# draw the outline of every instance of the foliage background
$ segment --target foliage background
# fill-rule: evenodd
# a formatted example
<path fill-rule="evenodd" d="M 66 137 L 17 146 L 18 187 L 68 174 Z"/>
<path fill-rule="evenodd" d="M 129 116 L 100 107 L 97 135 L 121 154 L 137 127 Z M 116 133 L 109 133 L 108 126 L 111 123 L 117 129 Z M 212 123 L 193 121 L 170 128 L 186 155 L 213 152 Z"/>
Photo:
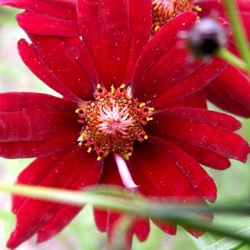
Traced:
<path fill-rule="evenodd" d="M 0 92 L 19 91 L 40 92 L 52 94 L 57 94 L 44 85 L 28 70 L 19 57 L 16 44 L 20 38 L 27 37 L 17 25 L 14 17 L 16 12 L 6 8 L 1 8 L 0 13 Z M 35 238 L 16 249 L 19 250 L 46 250 L 50 248 L 54 250 L 100 250 L 105 249 L 105 234 L 98 232 L 94 224 L 91 207 L 87 206 L 72 222 L 65 230 L 56 237 L 46 243 L 35 245 Z M 217 203 L 228 202 L 233 202 L 239 200 L 247 200 L 250 204 L 250 170 L 249 163 L 242 164 L 232 160 L 232 167 L 225 171 L 218 171 L 206 169 L 213 177 L 217 183 L 218 191 L 218 196 Z M 203 249 L 216 250 L 214 249 L 229 250 L 226 246 L 208 248 L 220 238 L 206 233 L 201 239 L 195 239 L 179 227 L 177 236 L 168 236 L 152 225 L 149 240 L 144 243 L 140 243 L 134 239 L 133 250 L 149 250 L 153 249 L 164 250 L 179 250 L 186 249 L 195 250 Z M 0 193 L 0 233 L 0 249 L 6 250 L 5 243 L 15 223 L 15 219 L 10 210 L 10 196 Z M 27 166 L 31 159 L 11 160 L 0 158 L 0 182 L 14 183 L 19 172 Z M 222 216 L 215 216 L 214 224 L 222 225 L 226 228 L 232 227 L 236 231 L 245 228 L 250 227 L 250 217 L 231 217 Z M 250 121 L 243 120 L 243 129 L 238 132 L 244 135 L 250 142 Z M 249 246 L 241 247 L 242 250 L 247 250 Z"/>

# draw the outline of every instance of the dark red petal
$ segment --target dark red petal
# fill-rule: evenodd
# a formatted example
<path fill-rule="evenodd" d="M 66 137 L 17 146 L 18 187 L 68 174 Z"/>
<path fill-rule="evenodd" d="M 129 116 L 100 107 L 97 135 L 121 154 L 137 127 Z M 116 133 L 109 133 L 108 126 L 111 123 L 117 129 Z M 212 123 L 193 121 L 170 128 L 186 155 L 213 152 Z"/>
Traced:
<path fill-rule="evenodd" d="M 43 59 L 45 63 L 55 76 L 70 90 L 76 95 L 83 100 L 88 100 L 93 98 L 94 89 L 98 82 L 97 73 L 94 66 L 91 58 L 87 50 L 81 41 L 77 38 L 66 38 L 29 35 L 37 52 Z"/>
<path fill-rule="evenodd" d="M 62 231 L 71 221 L 82 209 L 82 207 L 76 207 L 63 205 L 51 218 L 37 233 L 37 243 L 40 243 L 48 240 L 56 235 Z"/>
<path fill-rule="evenodd" d="M 10 158 L 10 159 L 23 158 L 41 157 L 49 155 L 71 147 L 76 145 L 76 141 L 79 136 L 78 134 L 79 130 L 74 131 L 75 128 L 67 128 L 67 131 L 62 131 L 60 134 L 59 132 L 55 135 L 48 139 L 40 141 L 20 141 L 4 142 L 0 142 L 0 153 L 1 157 Z"/>
<path fill-rule="evenodd" d="M 231 165 L 230 161 L 226 158 L 216 153 L 209 150 L 204 149 L 187 143 L 181 141 L 173 140 L 171 139 L 170 141 L 186 152 L 199 162 L 201 164 L 205 166 L 220 170 L 223 170 L 229 168 Z"/>
<path fill-rule="evenodd" d="M 139 241 L 141 241 L 142 242 L 147 240 L 150 230 L 150 226 L 149 219 L 143 218 L 138 218 L 135 220 L 134 227 L 134 232 Z"/>
<path fill-rule="evenodd" d="M 65 19 L 73 20 L 76 19 L 75 1 L 73 0 L 56 0 L 44 1 L 24 0 L 0 0 L 0 5 L 5 5 L 17 8 L 25 9 L 30 11 L 30 12 L 46 14 L 50 16 L 53 16 Z"/>
<path fill-rule="evenodd" d="M 175 224 L 173 224 L 163 221 L 165 222 L 156 219 L 152 219 L 152 222 L 159 228 L 164 232 L 171 235 L 175 235 L 177 231 L 177 228 Z"/>
<path fill-rule="evenodd" d="M 21 173 L 16 183 L 23 184 L 29 184 L 41 186 L 63 188 L 75 190 L 81 189 L 87 186 L 96 184 L 100 177 L 102 169 L 100 162 L 96 161 L 96 158 L 94 154 L 90 154 L 77 147 L 76 149 L 58 154 L 45 158 L 37 159 Z M 76 212 L 76 207 L 56 203 L 26 198 L 13 197 L 13 210 L 17 217 L 17 222 L 16 227 L 8 242 L 8 247 L 12 248 L 16 247 L 36 233 L 40 233 L 40 240 L 51 237 L 63 229 L 72 219 Z M 65 214 L 61 213 L 61 211 L 69 211 Z M 57 220 L 55 224 L 54 219 L 58 219 Z M 72 211 L 68 209 L 72 207 Z"/>
<path fill-rule="evenodd" d="M 117 221 L 122 215 L 122 213 L 116 213 L 108 211 L 101 210 L 95 207 L 94 212 L 94 216 L 96 224 L 99 230 L 103 232 L 103 231 L 107 231 L 108 233 L 108 237 L 110 240 L 113 234 L 113 230 L 115 229 L 115 224 Z M 113 158 L 114 157 L 109 157 L 104 160 L 104 167 L 102 176 L 100 182 L 101 184 L 105 184 L 119 186 L 123 186 L 116 164 Z M 133 225 L 132 231 L 137 237 L 140 241 L 145 241 L 147 238 L 149 234 L 150 229 L 149 224 L 149 220 L 146 218 L 136 218 Z M 132 238 L 130 239 L 128 236 L 128 246 L 131 242 Z M 131 238 L 133 235 L 130 235 Z"/>
<path fill-rule="evenodd" d="M 136 183 L 138 183 L 140 191 L 147 196 L 156 197 L 163 199 L 167 199 L 176 198 L 180 203 L 193 202 L 197 202 L 200 204 L 205 204 L 201 196 L 202 196 L 206 199 L 213 201 L 216 197 L 216 188 L 214 182 L 195 160 L 177 147 L 165 141 L 156 140 L 139 144 L 137 149 L 132 156 L 129 162 L 130 169 Z M 158 220 L 153 220 L 154 223 L 167 233 L 174 234 L 176 233 L 175 225 L 171 224 L 166 224 Z"/>
<path fill-rule="evenodd" d="M 205 109 L 180 107 L 181 108 L 171 108 L 157 112 L 157 110 L 154 115 L 154 116 L 156 120 L 161 117 L 167 118 L 186 119 L 190 121 L 195 121 L 220 128 L 228 131 L 233 132 L 241 128 L 241 123 L 237 120 L 231 116 L 213 111 L 207 110 Z"/>
<path fill-rule="evenodd" d="M 68 112 L 62 111 L 54 111 L 44 110 L 22 111 L 8 112 L 0 113 L 0 142 L 36 141 L 45 140 L 50 138 L 57 133 L 61 133 L 69 129 L 74 131 L 74 126 L 78 127 L 77 118 L 73 111 L 69 109 Z"/>
<path fill-rule="evenodd" d="M 247 0 L 238 0 L 237 3 L 240 10 L 240 12 L 248 12 L 249 13 L 250 12 L 250 8 L 249 3 Z"/>
<path fill-rule="evenodd" d="M 207 95 L 210 100 L 220 107 L 224 108 L 229 111 L 233 112 L 237 114 L 241 114 L 242 110 L 246 111 L 249 117 L 250 113 L 250 81 L 248 77 L 241 71 L 233 66 L 228 65 L 227 69 L 223 72 L 213 81 L 213 85 L 207 87 Z M 217 100 L 218 95 L 222 95 L 222 98 Z"/>
<path fill-rule="evenodd" d="M 77 5 L 79 22 L 79 27 L 84 41 L 94 59 L 101 81 L 100 83 L 109 89 L 111 85 L 118 86 L 127 81 L 131 80 L 130 75 L 139 54 L 149 37 L 151 28 L 151 0 L 127 0 L 123 1 L 109 0 L 103 0 L 99 1 L 95 0 L 90 1 L 86 0 L 77 1 Z"/>
<path fill-rule="evenodd" d="M 248 40 L 250 40 L 250 30 L 249 32 L 250 24 L 250 15 L 249 4 L 246 0 L 245 3 L 242 9 L 242 6 L 240 6 L 241 10 L 240 14 L 241 14 L 242 21 L 245 28 L 245 30 L 244 30 L 246 33 Z M 248 8 L 247 10 L 245 9 Z"/>
<path fill-rule="evenodd" d="M 75 101 L 78 101 L 79 99 L 76 94 L 72 93 L 63 83 L 50 69 L 44 60 L 34 47 L 34 46 L 29 44 L 23 39 L 18 42 L 18 45 L 19 53 L 23 61 L 26 65 L 34 74 L 51 88 L 62 95 L 62 96 L 66 97 Z"/>
<path fill-rule="evenodd" d="M 48 111 L 58 111 L 60 112 L 65 111 L 65 113 L 69 113 L 74 112 L 77 107 L 76 103 L 68 100 L 41 93 L 21 92 L 10 92 L 8 93 L 0 93 L 0 113 L 10 112 L 24 111 L 22 112 L 29 111 L 33 112 L 36 111 L 38 112 L 43 110 Z"/>
<path fill-rule="evenodd" d="M 150 231 L 149 220 L 146 218 L 140 219 L 142 218 L 135 218 L 132 225 L 131 226 L 127 231 L 125 237 L 125 244 L 126 249 L 130 250 L 132 245 L 133 235 L 135 234 L 139 241 L 143 241 L 147 240 Z M 107 220 L 107 225 L 108 243 L 112 241 L 115 236 L 115 231 L 117 228 L 117 223 L 119 223 L 119 220 L 122 219 L 123 214 L 119 213 L 111 212 L 109 210 Z"/>
<path fill-rule="evenodd" d="M 214 181 L 194 159 L 175 145 L 169 142 L 157 139 L 151 137 L 150 142 L 140 144 L 137 151 L 135 151 L 129 162 L 130 168 L 136 182 L 139 186 L 139 190 L 144 194 L 155 197 L 164 198 L 176 198 L 185 203 L 187 199 L 196 199 L 202 201 L 202 197 L 207 200 L 212 201 L 216 198 L 216 187 Z"/>
<path fill-rule="evenodd" d="M 31 33 L 42 35 L 51 35 L 69 37 L 77 37 L 80 35 L 79 32 L 78 24 L 76 20 L 69 20 L 51 16 L 44 14 L 29 12 L 25 12 L 21 14 L 18 14 L 16 17 L 18 23 L 26 32 Z"/>
<path fill-rule="evenodd" d="M 188 51 L 180 46 L 178 36 L 179 32 L 184 29 L 188 29 L 192 26 L 196 19 L 195 13 L 185 13 L 174 19 L 164 26 L 145 47 L 135 69 L 135 71 L 132 82 L 132 91 L 136 97 L 150 97 L 159 93 L 173 85 L 174 83 L 192 73 L 201 63 L 196 61 L 188 62 L 187 57 Z M 184 63 L 186 58 L 187 64 Z"/>
<path fill-rule="evenodd" d="M 224 61 L 219 58 L 215 58 L 211 63 L 203 64 L 197 69 L 182 80 L 170 86 L 170 88 L 160 93 L 153 98 L 148 98 L 148 100 L 152 100 L 150 104 L 154 107 L 161 108 L 168 107 L 169 103 L 178 101 L 192 94 L 201 89 L 212 81 L 225 69 L 226 65 L 225 61 Z"/>
<path fill-rule="evenodd" d="M 119 175 L 116 164 L 112 156 L 105 158 L 104 161 L 104 166 L 102 176 L 100 180 L 100 184 L 106 184 L 119 186 L 123 186 L 122 182 Z M 101 210 L 97 208 L 94 208 L 94 217 L 97 228 L 101 231 L 107 231 L 109 226 L 109 216 L 111 212 L 106 210 Z"/>
<path fill-rule="evenodd" d="M 126 234 L 122 236 L 125 237 L 125 246 L 121 249 L 126 250 L 131 250 L 132 242 L 133 238 L 133 234 L 136 234 L 137 238 L 141 241 L 145 241 L 148 237 L 148 236 L 150 229 L 149 221 L 148 219 L 144 219 L 136 218 L 133 223 L 128 229 L 126 233 Z M 122 217 L 121 214 L 115 213 L 109 213 L 108 220 L 107 225 L 108 223 L 107 233 L 108 231 L 108 243 L 112 241 L 116 235 L 115 236 L 115 231 L 117 228 L 117 224 Z"/>
<path fill-rule="evenodd" d="M 97 228 L 98 228 L 99 231 L 104 232 L 107 230 L 107 226 L 109 211 L 103 210 L 96 208 L 93 209 L 95 223 Z"/>
<path fill-rule="evenodd" d="M 182 100 L 183 102 L 183 106 L 186 107 L 193 107 L 207 109 L 207 103 L 205 93 L 203 89 L 189 96 Z"/>
<path fill-rule="evenodd" d="M 208 87 L 205 88 L 206 95 L 207 99 L 215 105 L 224 110 L 233 114 L 235 114 L 244 117 L 250 117 L 250 112 L 244 107 L 234 100 L 227 94 L 225 92 L 223 89 L 220 89 L 218 84 L 210 83 Z"/>
<path fill-rule="evenodd" d="M 121 213 L 119 217 L 117 213 L 116 216 L 116 220 L 111 222 L 109 218 L 110 215 L 114 213 L 110 212 L 111 211 L 106 211 L 95 208 L 94 211 L 94 216 L 97 227 L 101 232 L 104 232 L 108 230 L 109 227 L 110 229 L 110 238 L 113 232 L 113 228 L 110 226 L 110 222 L 114 227 L 115 222 L 119 219 L 121 218 Z M 149 219 L 145 218 L 136 218 L 133 224 L 133 231 L 139 241 L 143 242 L 143 241 L 147 240 L 150 230 L 150 226 Z"/>
<path fill-rule="evenodd" d="M 162 113 L 158 118 L 156 114 L 155 120 L 154 120 L 148 124 L 148 133 L 154 136 L 158 136 L 160 138 L 168 138 L 182 141 L 217 153 L 224 157 L 238 160 L 244 162 L 247 160 L 247 156 L 249 152 L 249 147 L 243 138 L 236 134 L 226 131 L 227 130 L 211 125 L 217 123 L 212 120 L 214 119 L 211 115 L 211 120 L 208 124 L 205 119 L 203 123 L 203 121 L 198 121 L 189 119 L 173 117 L 163 117 Z M 219 121 L 220 115 L 218 112 L 217 118 Z"/>
<path fill-rule="evenodd" d="M 46 241 L 60 232 L 78 213 L 83 208 L 66 205 L 62 205 L 61 207 L 53 217 L 38 231 L 38 242 Z M 84 160 L 81 164 L 75 166 L 79 168 L 79 175 L 74 181 L 69 188 L 75 190 L 83 189 L 83 188 L 97 183 L 101 175 L 102 170 L 102 166 L 101 162 L 96 162 L 96 160 L 89 157 L 85 158 L 86 156 L 80 160 Z M 83 162 L 86 162 L 86 160 L 89 161 L 89 165 L 82 166 Z M 85 149 L 78 149 L 79 154 L 83 153 L 79 152 Z M 91 159 L 91 162 L 88 160 Z"/>
<path fill-rule="evenodd" d="M 201 90 L 196 92 L 195 93 L 184 98 L 175 102 L 169 103 L 166 105 L 168 109 L 175 108 L 183 107 L 187 107 L 198 108 L 207 109 L 207 101 L 204 89 Z M 158 110 L 158 109 L 157 107 L 155 110 Z M 162 111 L 162 107 L 161 109 L 159 109 L 160 110 Z"/>
<path fill-rule="evenodd" d="M 75 110 L 77 107 L 75 103 L 44 94 L 32 93 L 23 93 L 8 93 L 0 94 L 0 152 L 1 156 L 12 158 L 21 157 L 32 157 L 52 153 L 76 144 L 77 139 L 81 126 L 77 121 Z"/>
<path fill-rule="evenodd" d="M 130 28 L 133 32 L 132 37 L 130 40 L 130 56 L 128 60 L 127 70 L 126 77 L 124 80 L 126 83 L 131 81 L 131 77 L 134 70 L 135 65 L 144 46 L 148 41 L 149 39 L 152 25 L 151 12 L 151 1 L 146 0 L 139 0 L 135 1 L 131 0 L 129 2 L 130 6 L 129 11 Z M 138 14 L 138 10 L 140 10 L 139 12 Z"/>

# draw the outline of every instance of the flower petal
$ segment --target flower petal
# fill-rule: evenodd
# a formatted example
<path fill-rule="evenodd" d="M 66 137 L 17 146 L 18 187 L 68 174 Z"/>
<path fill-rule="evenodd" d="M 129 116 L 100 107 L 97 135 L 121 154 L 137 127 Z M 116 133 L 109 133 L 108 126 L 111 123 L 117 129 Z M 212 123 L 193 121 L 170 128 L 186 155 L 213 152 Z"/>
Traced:
<path fill-rule="evenodd" d="M 78 147 L 73 150 L 68 151 L 48 157 L 37 159 L 20 174 L 16 183 L 23 184 L 29 184 L 50 187 L 64 188 L 74 190 L 78 190 L 97 183 L 100 177 L 102 170 L 101 162 L 96 161 L 95 154 L 89 154 Z M 13 200 L 13 210 L 17 217 L 17 222 L 16 227 L 8 242 L 8 247 L 12 248 L 16 247 L 36 233 L 40 234 L 39 240 L 49 238 L 61 231 L 72 219 L 76 213 L 76 207 L 52 202 L 38 200 L 34 199 L 14 197 Z M 69 213 L 63 214 L 61 211 L 66 211 Z M 57 219 L 55 224 L 55 219 Z"/>
<path fill-rule="evenodd" d="M 84 41 L 94 59 L 100 78 L 100 83 L 104 85 L 108 90 L 112 84 L 116 87 L 130 80 L 131 73 L 138 56 L 146 42 L 149 39 L 151 27 L 151 0 L 139 0 L 135 1 L 131 0 L 120 1 L 112 0 L 94 0 L 90 1 L 86 0 L 82 0 L 77 2 L 77 6 L 79 22 L 79 27 Z"/>
<path fill-rule="evenodd" d="M 86 100 L 93 99 L 94 88 L 98 82 L 97 74 L 91 58 L 87 50 L 81 41 L 77 38 L 65 38 L 44 36 L 30 35 L 34 47 L 52 73 L 62 82 L 64 86 L 81 99 Z"/>
<path fill-rule="evenodd" d="M 76 5 L 75 1 L 71 0 L 59 0 L 43 1 L 21 0 L 0 0 L 0 5 L 5 5 L 17 8 L 25 9 L 25 12 L 17 15 L 17 20 L 20 26 L 27 32 L 43 35 L 54 35 L 67 37 L 72 36 L 79 36 L 79 30 L 77 20 L 76 9 Z"/>
<path fill-rule="evenodd" d="M 167 139 L 172 143 L 176 145 L 180 148 L 186 152 L 195 159 L 201 164 L 205 166 L 220 170 L 228 169 L 231 165 L 230 160 L 229 162 L 228 158 L 222 156 L 216 153 L 209 150 L 204 149 L 184 142 L 171 139 Z"/>
<path fill-rule="evenodd" d="M 50 87 L 63 96 L 72 100 L 77 101 L 79 100 L 79 97 L 67 88 L 59 78 L 53 73 L 44 60 L 39 54 L 32 44 L 28 44 L 24 39 L 21 39 L 18 43 L 18 45 L 19 53 L 23 61 L 26 65 L 36 76 Z"/>
<path fill-rule="evenodd" d="M 150 226 L 149 219 L 145 218 L 136 218 L 134 223 L 133 226 L 134 233 L 138 239 L 138 240 L 142 242 L 146 240 L 147 240 L 150 230 Z M 98 229 L 102 232 L 108 231 L 108 228 L 112 229 L 111 228 L 109 224 L 110 222 L 109 217 L 111 213 L 110 211 L 106 211 L 96 208 L 94 208 L 94 216 L 96 225 Z M 118 219 L 122 216 L 120 216 L 116 218 Z"/>
<path fill-rule="evenodd" d="M 232 112 L 239 115 L 244 114 L 248 117 L 250 116 L 250 81 L 248 77 L 241 71 L 233 66 L 228 65 L 227 69 L 220 74 L 213 82 L 213 84 L 209 85 L 206 89 L 208 99 L 220 107 L 227 110 L 227 111 Z"/>
<path fill-rule="evenodd" d="M 155 114 L 155 122 L 154 120 L 148 124 L 148 134 L 162 138 L 168 138 L 182 141 L 217 153 L 224 157 L 238 160 L 244 162 L 247 160 L 247 156 L 249 152 L 249 147 L 245 140 L 238 135 L 226 130 L 222 127 L 217 127 L 217 121 L 220 119 L 220 113 L 218 113 L 216 121 L 215 120 L 215 116 L 212 115 L 210 116 L 208 111 L 205 111 L 207 115 L 208 119 L 200 120 L 193 120 L 189 118 L 179 117 L 174 116 L 170 117 L 168 111 L 165 118 L 162 112 L 158 118 Z M 221 118 L 224 119 L 225 115 L 224 114 Z M 209 116 L 211 119 L 209 122 Z M 203 111 L 200 110 L 201 114 Z"/>
<path fill-rule="evenodd" d="M 30 33 L 42 35 L 51 35 L 69 37 L 77 37 L 80 35 L 79 32 L 78 24 L 76 20 L 69 20 L 38 13 L 29 12 L 25 12 L 17 15 L 16 18 L 20 27 L 24 29 L 27 33 Z"/>
<path fill-rule="evenodd" d="M 75 112 L 76 104 L 65 100 L 44 94 L 30 93 L 23 93 L 8 93 L 0 94 L 0 154 L 5 157 L 15 158 L 18 157 L 29 157 L 49 154 L 76 144 L 78 134 L 81 129 L 81 125 L 77 123 L 77 118 Z"/>
<path fill-rule="evenodd" d="M 150 226 L 149 219 L 145 218 L 137 218 L 135 221 L 133 231 L 134 229 L 134 233 L 139 241 L 144 242 L 142 241 L 146 241 L 149 235 L 150 230 Z"/>
<path fill-rule="evenodd" d="M 159 109 L 163 109 L 164 107 L 168 107 L 170 103 L 175 102 L 187 97 L 195 92 L 200 90 L 207 85 L 212 81 L 225 69 L 226 65 L 225 61 L 224 61 L 219 58 L 215 58 L 213 61 L 207 64 L 203 64 L 192 73 L 187 76 L 182 80 L 174 84 L 169 86 L 170 88 L 161 92 L 156 94 L 153 98 L 148 98 L 148 100 L 152 100 L 150 105 L 154 107 Z"/>
<path fill-rule="evenodd" d="M 23 0 L 0 0 L 0 5 L 5 5 L 10 6 L 16 8 L 26 9 L 27 10 L 34 13 L 40 13 L 45 14 L 51 16 L 58 17 L 70 20 L 72 20 L 76 19 L 75 1 L 73 0 L 57 0 L 43 1 Z"/>
<path fill-rule="evenodd" d="M 111 239 L 113 234 L 113 230 L 115 229 L 115 223 L 121 218 L 122 214 L 123 213 L 116 213 L 108 211 L 101 210 L 95 207 L 94 212 L 94 216 L 96 224 L 99 230 L 103 232 L 107 231 L 109 240 Z M 113 157 L 109 157 L 105 159 L 103 173 L 100 182 L 101 184 L 105 184 L 119 186 L 123 186 L 117 167 L 115 161 Z M 132 234 L 130 235 L 131 239 L 128 236 L 128 245 L 131 243 L 132 237 L 134 233 L 140 241 L 145 241 L 148 237 L 150 229 L 149 222 L 150 221 L 146 218 L 136 218 L 133 225 L 132 229 Z"/>
<path fill-rule="evenodd" d="M 41 157 L 49 155 L 71 147 L 76 145 L 77 137 L 78 137 L 77 133 L 73 129 L 67 128 L 67 131 L 62 132 L 57 134 L 51 138 L 41 141 L 20 141 L 4 142 L 0 142 L 0 153 L 1 157 L 3 157 L 11 159 L 24 158 Z"/>
<path fill-rule="evenodd" d="M 43 94 L 27 93 L 8 93 L 4 94 L 0 94 L 1 99 L 0 103 L 4 103 L 4 106 L 0 106 L 0 142 L 17 141 L 37 141 L 49 138 L 52 135 L 58 133 L 56 132 L 64 131 L 71 127 L 79 127 L 75 111 L 77 107 L 76 104 L 51 96 Z"/>
<path fill-rule="evenodd" d="M 138 183 L 140 191 L 147 196 L 152 197 L 157 197 L 163 199 L 175 199 L 181 203 L 192 202 L 205 205 L 203 198 L 212 201 L 216 198 L 216 187 L 212 179 L 200 166 L 195 160 L 177 147 L 171 143 L 153 138 L 148 142 L 142 143 L 138 145 L 138 149 L 134 153 L 128 163 L 136 183 Z M 171 234 L 175 234 L 176 228 L 174 224 L 166 224 L 158 220 L 152 220 L 156 225 L 166 232 Z"/>
<path fill-rule="evenodd" d="M 144 49 L 140 58 L 136 66 L 132 82 L 132 92 L 137 97 L 147 95 L 146 97 L 160 93 L 170 85 L 172 85 L 177 81 L 184 78 L 191 73 L 202 63 L 200 62 L 187 62 L 187 64 L 183 64 L 188 53 L 187 49 L 181 47 L 179 43 L 178 34 L 182 29 L 188 29 L 192 26 L 196 19 L 195 13 L 189 12 L 182 14 L 168 23 L 157 32 L 153 39 L 151 39 Z"/>
<path fill-rule="evenodd" d="M 244 108 L 244 107 L 234 100 L 230 99 L 232 98 L 226 94 L 224 90 L 219 88 L 219 85 L 212 83 L 206 89 L 206 93 L 207 99 L 213 103 L 213 104 L 226 111 L 246 118 L 250 117 L 250 114 L 248 110 Z"/>
<path fill-rule="evenodd" d="M 207 103 L 205 93 L 203 89 L 199 91 L 198 91 L 182 100 L 184 108 L 185 107 L 193 107 L 198 108 L 207 109 Z"/>
<path fill-rule="evenodd" d="M 68 206 L 65 205 L 60 208 L 42 228 L 38 231 L 37 232 L 37 243 L 41 243 L 50 239 L 62 231 L 74 218 L 82 209 L 82 207 L 78 207 Z"/>
<path fill-rule="evenodd" d="M 241 128 L 241 123 L 233 117 L 226 114 L 199 108 L 179 107 L 181 108 L 173 108 L 164 110 L 157 112 L 157 111 L 153 114 L 155 115 L 157 120 L 160 117 L 168 118 L 186 119 L 192 121 L 202 122 L 202 123 L 217 127 L 228 131 L 233 132 Z"/>
<path fill-rule="evenodd" d="M 106 232 L 107 228 L 107 224 L 109 212 L 105 210 L 102 210 L 97 208 L 93 208 L 94 219 L 95 221 L 96 227 L 97 227 L 99 231 L 104 232 Z"/>
<path fill-rule="evenodd" d="M 175 198 L 185 203 L 187 199 L 201 201 L 205 200 L 214 201 L 216 197 L 216 187 L 213 180 L 193 158 L 172 143 L 154 138 L 151 137 L 150 142 L 145 143 L 141 143 L 137 151 L 133 154 L 129 163 L 132 173 L 139 186 L 140 191 L 147 196 L 163 198 L 164 199 Z"/>

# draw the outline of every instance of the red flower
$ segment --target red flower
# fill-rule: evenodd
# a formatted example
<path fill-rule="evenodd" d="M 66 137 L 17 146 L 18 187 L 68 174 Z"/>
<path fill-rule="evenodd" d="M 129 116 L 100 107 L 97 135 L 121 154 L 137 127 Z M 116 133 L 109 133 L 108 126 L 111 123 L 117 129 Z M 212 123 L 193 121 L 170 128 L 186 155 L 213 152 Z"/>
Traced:
<path fill-rule="evenodd" d="M 229 158 L 245 162 L 249 149 L 247 143 L 238 135 L 233 132 L 242 126 L 238 121 L 228 115 L 191 107 L 196 101 L 191 94 L 201 89 L 215 78 L 225 67 L 225 63 L 216 58 L 208 65 L 199 60 L 188 64 L 183 63 L 189 52 L 178 44 L 177 33 L 181 30 L 190 28 L 196 20 L 196 14 L 191 12 L 180 15 L 166 25 L 149 41 L 152 26 L 151 17 L 151 0 L 125 1 L 109 0 L 101 1 L 90 0 L 72 1 L 37 2 L 25 0 L 13 1 L 2 0 L 0 3 L 23 8 L 28 10 L 17 17 L 20 23 L 26 25 L 31 43 L 21 40 L 18 45 L 21 57 L 30 70 L 48 85 L 64 97 L 59 98 L 44 94 L 32 93 L 5 93 L 0 96 L 1 121 L 0 156 L 12 158 L 37 157 L 19 176 L 17 183 L 77 190 L 101 183 L 117 185 L 135 189 L 146 196 L 164 198 L 177 197 L 184 202 L 188 199 L 195 199 L 204 205 L 208 201 L 213 202 L 216 198 L 216 187 L 213 180 L 200 165 L 222 170 L 230 166 Z M 12 210 L 17 215 L 17 225 L 8 242 L 8 247 L 14 248 L 34 235 L 38 234 L 38 242 L 42 242 L 52 237 L 62 230 L 82 208 L 19 197 L 14 197 Z M 96 226 L 111 237 L 114 225 L 120 215 L 95 209 Z M 133 233 L 142 241 L 147 238 L 149 231 L 149 219 L 136 219 L 130 233 L 130 240 Z M 153 220 L 166 233 L 175 234 L 176 226 Z M 197 231 L 188 229 L 193 235 L 198 235 Z"/>

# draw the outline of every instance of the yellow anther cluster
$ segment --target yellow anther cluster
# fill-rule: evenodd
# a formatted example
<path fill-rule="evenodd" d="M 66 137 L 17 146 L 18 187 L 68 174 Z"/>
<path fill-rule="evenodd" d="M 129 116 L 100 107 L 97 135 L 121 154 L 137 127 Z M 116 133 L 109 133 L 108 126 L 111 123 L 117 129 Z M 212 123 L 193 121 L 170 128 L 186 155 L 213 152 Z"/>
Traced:
<path fill-rule="evenodd" d="M 154 110 L 152 107 L 147 107 L 145 103 L 141 103 L 136 99 L 132 99 L 129 95 L 125 84 L 122 84 L 119 88 L 111 87 L 109 92 L 98 83 L 95 94 L 95 100 L 87 103 L 76 110 L 76 112 L 80 118 L 79 122 L 83 124 L 82 130 L 78 140 L 80 146 L 85 145 L 87 148 L 87 152 L 90 153 L 94 150 L 97 154 L 97 160 L 101 160 L 102 158 L 107 156 L 111 153 L 120 155 L 127 159 L 132 155 L 134 142 L 137 141 L 141 142 L 148 139 L 144 129 L 148 122 L 154 120 L 151 116 Z"/>

